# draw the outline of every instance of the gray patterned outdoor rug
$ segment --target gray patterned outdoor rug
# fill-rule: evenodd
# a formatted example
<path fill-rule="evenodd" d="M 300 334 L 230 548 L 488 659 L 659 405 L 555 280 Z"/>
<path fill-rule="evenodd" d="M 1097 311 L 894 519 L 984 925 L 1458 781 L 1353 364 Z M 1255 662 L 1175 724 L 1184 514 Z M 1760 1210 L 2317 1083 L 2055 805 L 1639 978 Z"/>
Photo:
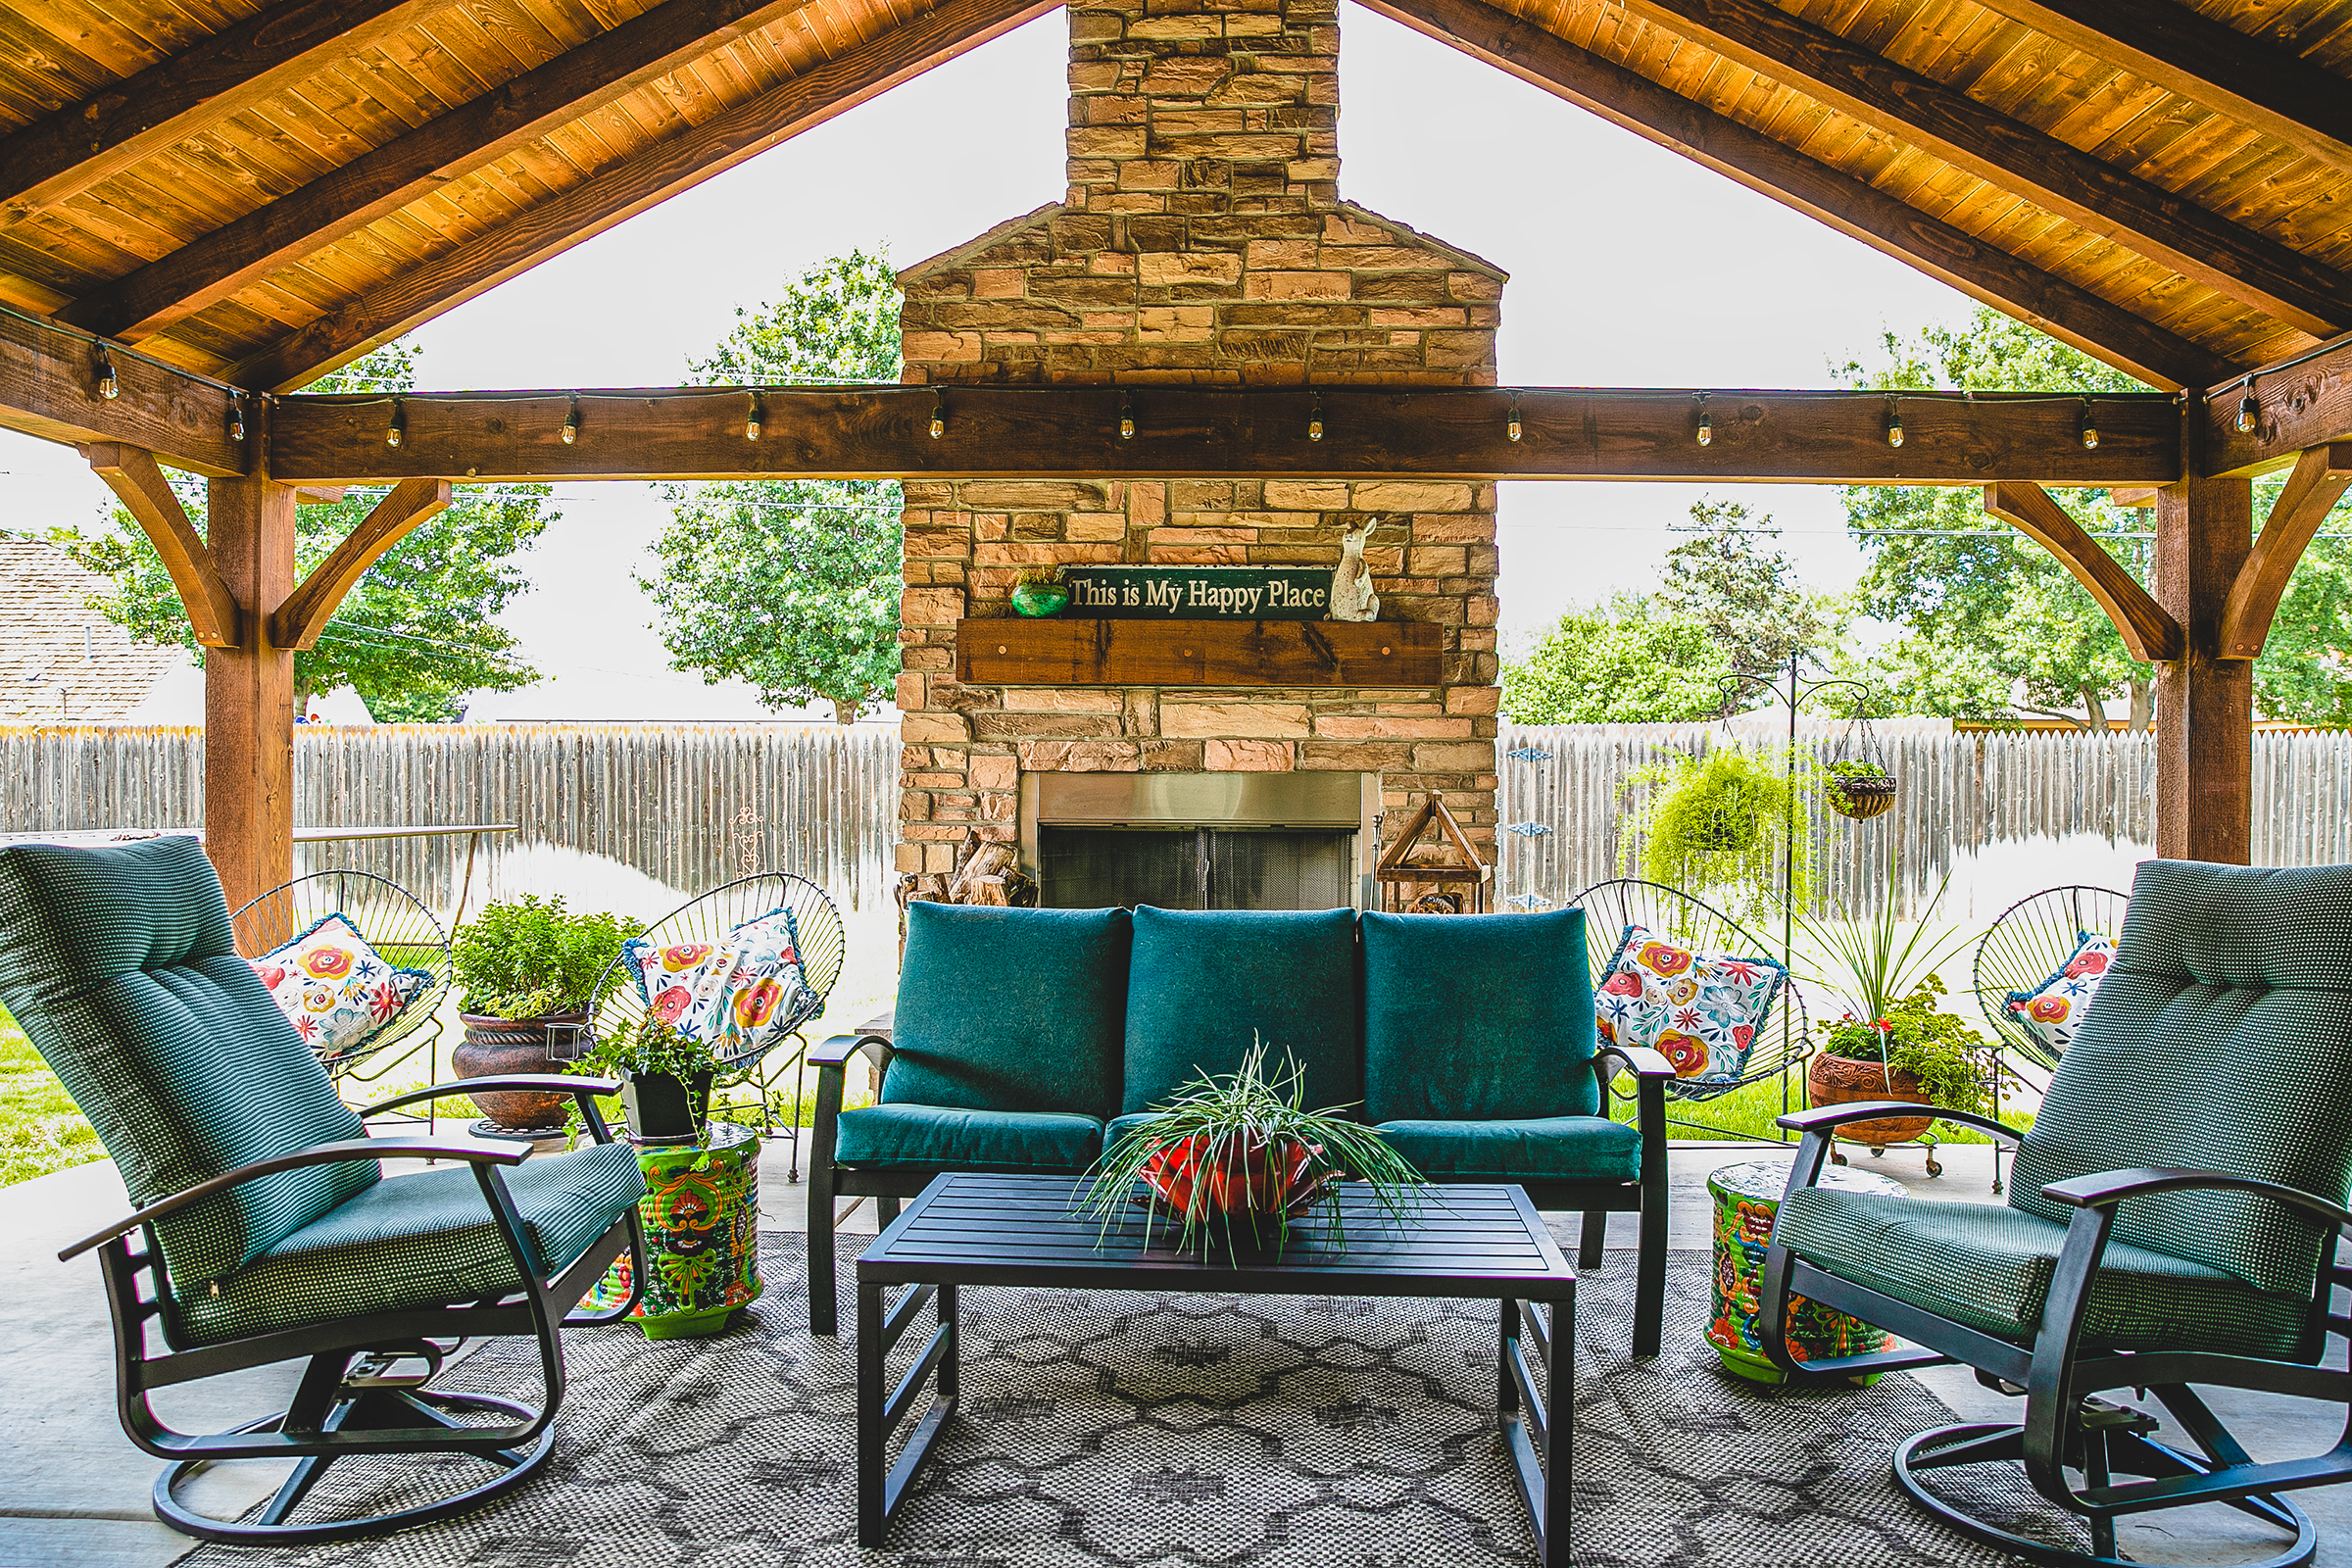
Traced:
<path fill-rule="evenodd" d="M 474 1516 L 373 1540 L 275 1552 L 205 1547 L 186 1561 L 212 1568 L 267 1562 L 357 1568 L 1409 1568 L 1530 1562 L 1530 1525 L 1494 1444 L 1495 1328 L 1494 1303 L 965 1289 L 962 1396 L 956 1421 L 894 1527 L 891 1552 L 861 1553 L 855 1544 L 855 1342 L 807 1335 L 800 1238 L 763 1236 L 767 1295 L 726 1338 L 649 1344 L 631 1329 L 567 1334 L 568 1390 L 550 1472 Z M 1579 1286 L 1573 1552 L 1579 1564 L 1814 1568 L 2010 1563 L 1936 1528 L 1895 1493 L 1886 1471 L 1895 1442 L 1951 1414 L 1909 1377 L 1889 1377 L 1871 1390 L 1784 1396 L 1725 1377 L 1701 1336 L 1707 1313 L 1708 1254 L 1673 1254 L 1664 1354 L 1643 1365 L 1627 1356 L 1634 1253 L 1615 1252 Z M 516 1392 L 535 1386 L 526 1344 L 506 1341 L 453 1368 L 447 1385 Z M 333 1508 L 374 1511 L 404 1499 L 390 1476 L 346 1460 L 316 1494 Z M 844 1288 L 863 1238 L 843 1239 Z"/>

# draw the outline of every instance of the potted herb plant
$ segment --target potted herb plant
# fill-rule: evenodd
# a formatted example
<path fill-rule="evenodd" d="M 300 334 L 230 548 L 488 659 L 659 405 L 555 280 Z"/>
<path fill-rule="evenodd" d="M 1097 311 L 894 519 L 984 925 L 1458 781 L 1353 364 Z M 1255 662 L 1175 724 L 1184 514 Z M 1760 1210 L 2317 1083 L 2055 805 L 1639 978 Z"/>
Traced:
<path fill-rule="evenodd" d="M 1047 616 L 1057 612 L 1068 605 L 1069 596 L 1064 567 L 1059 564 L 1027 566 L 1020 571 L 1010 595 L 1012 605 L 1019 613 L 1026 616 Z"/>
<path fill-rule="evenodd" d="M 1268 1076 L 1264 1042 L 1255 1042 L 1232 1075 L 1201 1075 L 1183 1086 L 1145 1122 L 1129 1129 L 1104 1152 L 1082 1206 L 1108 1230 L 1138 1198 L 1147 1205 L 1147 1228 L 1164 1219 L 1176 1225 L 1182 1248 L 1205 1251 L 1221 1246 L 1229 1254 L 1285 1246 L 1294 1226 L 1317 1215 L 1328 1244 L 1344 1249 L 1346 1240 L 1339 1204 L 1328 1201 L 1330 1185 L 1345 1178 L 1364 1182 L 1383 1210 L 1401 1218 L 1417 1203 L 1424 1179 L 1369 1126 L 1334 1114 L 1341 1106 L 1309 1111 L 1304 1104 L 1304 1069 L 1286 1054 L 1284 1068 Z"/>
<path fill-rule="evenodd" d="M 1681 756 L 1630 774 L 1628 783 L 1653 791 L 1625 820 L 1620 860 L 1627 860 L 1639 841 L 1642 874 L 1651 881 L 1699 894 L 1711 889 L 1725 889 L 1734 918 L 1755 918 L 1778 904 L 1785 872 L 1792 884 L 1788 897 L 1800 905 L 1807 896 L 1810 870 L 1806 772 L 1792 774 L 1783 755 L 1725 746 Z M 1793 858 L 1788 855 L 1791 824 L 1795 826 Z"/>
<path fill-rule="evenodd" d="M 552 1045 L 583 1029 L 602 990 L 620 980 L 619 970 L 611 966 L 623 941 L 643 930 L 640 923 L 610 912 L 571 913 L 561 897 L 523 896 L 487 905 L 457 933 L 451 949 L 453 977 L 460 992 L 465 1038 L 452 1055 L 452 1066 L 461 1078 L 547 1070 Z M 551 1134 L 563 1129 L 569 1096 L 523 1091 L 503 1091 L 471 1097 L 486 1116 L 505 1129 Z"/>
<path fill-rule="evenodd" d="M 630 1135 L 640 1145 L 699 1142 L 707 1125 L 714 1083 L 728 1071 L 705 1043 L 687 1037 L 675 1025 L 650 1014 L 620 1036 L 600 1042 L 583 1061 L 622 1079 L 622 1102 Z"/>

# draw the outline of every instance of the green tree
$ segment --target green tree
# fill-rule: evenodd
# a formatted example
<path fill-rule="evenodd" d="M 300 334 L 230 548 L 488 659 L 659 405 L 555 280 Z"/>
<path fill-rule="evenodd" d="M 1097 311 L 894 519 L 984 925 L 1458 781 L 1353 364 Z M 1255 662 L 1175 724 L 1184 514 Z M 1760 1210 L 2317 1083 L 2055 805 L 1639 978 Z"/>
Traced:
<path fill-rule="evenodd" d="M 1703 623 L 1664 612 L 1655 596 L 1621 594 L 1602 606 L 1569 611 L 1527 659 L 1504 665 L 1500 708 L 1515 722 L 1534 724 L 1688 721 L 1713 717 L 1721 711 L 1726 698 L 1722 681 L 1734 668 L 1729 655 Z"/>
<path fill-rule="evenodd" d="M 1702 625 L 1735 670 L 1763 670 L 1785 665 L 1792 655 L 1820 655 L 1839 631 L 1838 616 L 1827 598 L 1806 592 L 1796 580 L 1793 561 L 1784 550 L 1759 548 L 1757 538 L 1779 536 L 1768 515 L 1751 517 L 1743 504 L 1699 502 L 1690 508 L 1691 536 L 1668 551 L 1657 600 L 1663 612 Z"/>
<path fill-rule="evenodd" d="M 514 690 L 539 677 L 516 654 L 516 639 L 493 619 L 529 582 L 513 559 L 560 515 L 546 508 L 551 487 L 543 484 L 458 486 L 456 504 L 418 527 L 381 558 L 342 601 L 314 649 L 295 652 L 297 707 L 316 695 L 350 685 L 378 722 L 431 722 L 452 718 L 469 690 Z M 105 532 L 56 531 L 52 536 L 76 562 L 113 579 L 112 590 L 92 600 L 93 607 L 143 641 L 189 648 L 202 658 L 175 589 L 159 556 L 134 519 L 119 507 L 112 510 Z M 297 515 L 297 572 L 306 573 L 325 559 L 380 498 L 380 490 L 356 490 L 339 503 L 300 506 Z M 346 393 L 407 391 L 414 386 L 417 349 L 396 342 L 318 381 L 309 391 Z M 205 523 L 206 490 L 202 480 L 166 470 L 190 518 L 201 532 Z"/>
<path fill-rule="evenodd" d="M 901 487 L 893 481 L 748 480 L 665 488 L 673 521 L 654 547 L 660 571 L 638 580 L 660 609 L 659 630 L 677 669 L 700 671 L 709 683 L 738 677 L 754 685 L 769 708 L 826 699 L 844 725 L 890 694 L 900 665 L 898 638 L 902 564 Z M 772 385 L 814 382 L 896 382 L 901 369 L 900 290 L 883 256 L 856 250 L 818 265 L 788 285 L 781 300 L 753 314 L 738 308 L 738 324 L 708 360 L 689 363 L 697 384 Z"/>

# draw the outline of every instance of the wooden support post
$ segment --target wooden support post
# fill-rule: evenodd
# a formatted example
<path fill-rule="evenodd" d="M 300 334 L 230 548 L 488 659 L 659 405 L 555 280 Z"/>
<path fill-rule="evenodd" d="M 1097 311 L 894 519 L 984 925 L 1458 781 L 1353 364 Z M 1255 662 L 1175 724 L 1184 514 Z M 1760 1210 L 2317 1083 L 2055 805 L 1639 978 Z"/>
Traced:
<path fill-rule="evenodd" d="M 293 652 L 270 641 L 270 619 L 295 589 L 296 491 L 265 479 L 212 479 L 209 490 L 208 544 L 214 566 L 241 608 L 245 637 L 240 647 L 206 650 L 205 828 L 207 848 L 233 909 L 292 877 L 292 760 L 294 707 Z"/>
<path fill-rule="evenodd" d="M 2252 663 L 2221 657 L 2227 602 L 2252 548 L 2251 486 L 2245 478 L 2189 479 L 2159 491 L 2156 510 L 2155 596 L 2186 634 L 2180 657 L 2158 665 L 2156 845 L 2158 857 L 2246 864 L 2251 857 L 2251 773 Z"/>

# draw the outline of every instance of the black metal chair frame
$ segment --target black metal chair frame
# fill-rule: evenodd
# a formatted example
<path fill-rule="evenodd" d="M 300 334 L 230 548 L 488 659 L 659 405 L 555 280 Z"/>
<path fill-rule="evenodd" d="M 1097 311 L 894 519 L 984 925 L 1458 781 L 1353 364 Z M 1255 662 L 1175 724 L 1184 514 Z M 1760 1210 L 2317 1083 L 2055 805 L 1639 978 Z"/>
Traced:
<path fill-rule="evenodd" d="M 635 1203 L 560 1275 L 551 1280 L 498 1169 L 522 1162 L 529 1149 L 414 1138 L 366 1138 L 329 1143 L 244 1165 L 149 1204 L 60 1251 L 61 1261 L 98 1250 L 117 1342 L 117 1408 L 125 1433 L 141 1450 L 172 1463 L 154 1484 L 153 1504 L 160 1519 L 186 1535 L 228 1544 L 285 1545 L 352 1539 L 454 1516 L 511 1491 L 544 1466 L 556 1446 L 553 1423 L 565 1386 L 561 1328 L 614 1323 L 636 1307 L 647 1272 L 642 1230 Z M 164 1303 L 170 1292 L 153 1224 L 252 1179 L 301 1167 L 383 1159 L 456 1160 L 469 1165 L 524 1289 L 494 1298 L 340 1318 L 214 1345 L 177 1344 Z M 293 1524 L 287 1520 L 333 1462 L 348 1455 L 463 1454 L 486 1461 L 499 1471 L 490 1480 L 434 1502 L 362 1519 Z M 186 1434 L 167 1426 L 149 1404 L 151 1391 L 299 1357 L 310 1360 L 286 1411 L 217 1434 Z M 540 1407 L 483 1394 L 450 1393 L 426 1388 L 461 1342 L 468 1338 L 527 1336 L 536 1339 L 545 1393 Z M 220 1521 L 193 1510 L 178 1496 L 178 1487 L 211 1464 L 242 1459 L 299 1461 L 272 1498 L 253 1521 Z M 514 1075 L 439 1085 L 406 1094 L 361 1111 L 367 1117 L 426 1099 L 485 1087 L 572 1093 L 594 1142 L 611 1141 L 593 1098 L 618 1092 L 617 1082 L 569 1076 Z M 612 1310 L 567 1316 L 625 1249 L 632 1263 L 629 1299 Z M 505 1415 L 499 1425 L 460 1424 L 434 1405 Z M 156 1319 L 167 1348 L 158 1354 L 148 1344 L 149 1321 Z"/>
<path fill-rule="evenodd" d="M 1636 1212 L 1641 1218 L 1632 1352 L 1638 1356 L 1655 1355 L 1662 1340 L 1669 1218 L 1667 1152 L 1664 1133 L 1663 1089 L 1675 1073 L 1662 1055 L 1648 1049 L 1602 1046 L 1592 1062 L 1605 1103 L 1616 1076 L 1636 1076 L 1642 1173 L 1640 1179 L 1519 1183 L 1540 1211 L 1583 1211 L 1578 1266 L 1589 1270 L 1600 1267 L 1608 1212 Z M 836 1198 L 873 1198 L 883 1226 L 897 1217 L 900 1200 L 917 1196 L 932 1179 L 954 1167 L 892 1167 L 872 1169 L 840 1165 L 833 1158 L 849 1062 L 861 1054 L 870 1057 L 877 1086 L 893 1053 L 891 1024 L 879 1019 L 853 1033 L 832 1036 L 810 1051 L 808 1059 L 818 1072 L 817 1101 L 811 1140 L 807 1210 L 810 1331 L 825 1336 L 837 1333 Z"/>
<path fill-rule="evenodd" d="M 1971 987 L 2000 1056 L 2013 1052 L 2046 1070 L 2056 1068 L 2058 1056 L 2010 1013 L 2005 1004 L 2010 994 L 2042 984 L 2072 953 L 2082 930 L 2098 931 L 2112 939 L 2119 934 L 2129 895 L 2116 890 L 2082 883 L 2043 890 L 2017 902 L 1995 919 L 1981 938 L 1972 964 Z M 1993 1074 L 1992 1114 L 1998 1120 L 2004 1071 Z M 2003 1192 L 2000 1168 L 2001 1145 L 1995 1144 L 1992 1192 Z M 2050 924 L 2053 911 L 2064 908 L 2065 920 Z"/>
<path fill-rule="evenodd" d="M 1669 899 L 1688 907 L 1699 919 L 1713 923 L 1713 935 L 1696 936 L 1669 925 L 1660 934 L 1703 948 L 1729 948 L 1720 936 L 1777 962 L 1772 946 L 1703 901 L 1671 886 L 1640 879 L 1618 878 L 1588 887 L 1571 902 L 1587 911 L 1587 941 L 1593 987 L 1601 984 L 1601 970 L 1617 951 L 1625 924 L 1652 922 L 1634 918 L 1636 897 L 1654 905 Z M 1788 1087 L 1816 1050 L 1809 1033 L 1809 1016 L 1793 974 L 1786 975 L 1773 1010 L 1778 1024 L 1768 1023 L 1766 1031 L 1780 1035 L 1780 1048 L 1759 1063 L 1756 1051 L 1733 1080 L 1703 1081 L 1675 1078 L 1664 1087 L 1667 1101 L 1701 1105 L 1751 1085 L 1779 1079 L 1783 1086 L 1783 1114 L 1793 1108 Z M 1722 1139 L 1787 1143 L 1786 1137 L 1772 1137 L 1668 1114 L 1666 1125 Z M 1595 923 L 1590 902 L 1597 895 L 1613 904 L 1614 922 Z"/>
<path fill-rule="evenodd" d="M 2125 1169 L 2050 1184 L 2042 1196 L 2075 1208 L 2048 1290 L 2042 1319 L 2031 1347 L 2015 1345 L 1827 1272 L 1773 1244 L 1759 1282 L 1764 1350 L 1791 1385 L 1819 1385 L 1872 1373 L 1955 1363 L 1969 1365 L 1985 1386 L 2026 1398 L 2021 1423 L 1960 1423 L 1920 1433 L 1897 1447 L 1893 1478 L 1913 1500 L 1948 1528 L 2045 1568 L 2127 1568 L 2117 1551 L 2115 1521 L 2132 1515 L 2198 1503 L 2224 1503 L 2295 1536 L 2291 1546 L 2253 1568 L 2297 1568 L 2315 1557 L 2319 1538 L 2308 1517 L 2278 1493 L 2352 1480 L 2352 1373 L 2318 1366 L 2328 1334 L 2352 1339 L 2352 1317 L 2330 1311 L 2331 1291 L 2352 1281 L 2335 1254 L 2352 1210 L 2281 1185 L 2204 1169 Z M 2121 1203 L 2142 1196 L 2200 1189 L 2256 1194 L 2327 1228 L 2325 1250 L 2300 1349 L 2309 1359 L 2278 1360 L 2194 1349 L 2109 1352 L 2082 1343 L 2089 1293 Z M 2328 1400 L 2347 1405 L 2346 1435 L 2330 1452 L 2315 1457 L 2256 1463 L 2191 1385 L 2232 1388 Z M 2017 1535 L 1966 1513 L 1925 1488 L 1922 1472 L 1995 1461 L 2019 1462 L 2038 1495 L 2085 1523 L 2093 1548 L 2086 1554 Z M 1914 1342 L 1913 1348 L 1797 1363 L 1787 1348 L 1788 1309 L 1792 1295 L 1842 1311 Z M 1803 1134 L 1787 1196 L 1815 1183 L 1837 1125 L 1904 1108 L 1885 1102 L 1824 1107 L 1784 1117 L 1784 1125 Z M 2194 1455 L 2153 1439 L 2154 1417 L 2096 1396 L 2125 1388 L 2152 1394 L 2198 1445 Z M 1942 1111 L 2014 1147 L 2020 1135 L 1988 1117 Z"/>
<path fill-rule="evenodd" d="M 778 1042 L 753 1063 L 745 1079 L 760 1089 L 763 1138 L 791 1143 L 788 1182 L 799 1182 L 806 1071 L 810 1044 L 806 1025 L 819 1016 L 846 964 L 846 929 L 830 895 L 818 884 L 794 872 L 764 871 L 734 879 L 682 904 L 641 934 L 643 939 L 661 943 L 716 938 L 744 921 L 780 906 L 792 907 L 801 940 L 799 948 L 804 981 L 819 1000 L 817 1011 L 788 1037 L 796 1047 L 786 1054 Z M 635 1026 L 645 1015 L 644 1000 L 617 956 L 598 983 L 601 1001 L 587 1039 L 579 1041 L 569 1054 L 584 1054 L 597 1041 Z M 793 1110 L 780 1133 L 776 1113 L 781 1104 L 780 1078 L 789 1072 Z M 621 983 L 610 984 L 617 970 Z"/>

